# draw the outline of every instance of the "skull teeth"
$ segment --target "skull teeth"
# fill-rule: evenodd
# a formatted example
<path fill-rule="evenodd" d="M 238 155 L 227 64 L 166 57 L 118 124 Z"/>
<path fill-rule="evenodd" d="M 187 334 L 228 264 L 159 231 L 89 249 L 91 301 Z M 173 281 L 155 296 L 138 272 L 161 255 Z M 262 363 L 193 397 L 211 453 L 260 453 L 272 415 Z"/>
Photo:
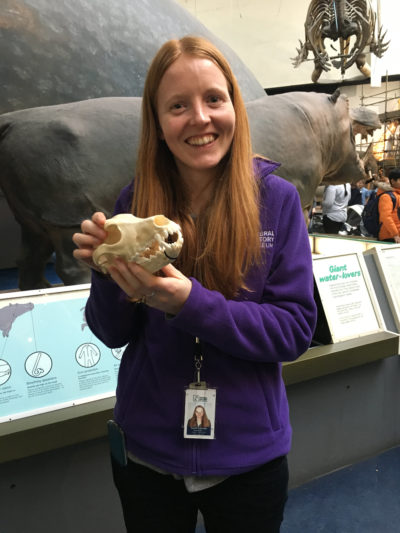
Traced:
<path fill-rule="evenodd" d="M 171 232 L 165 231 L 162 236 L 158 235 L 155 236 L 155 240 L 150 244 L 142 251 L 138 255 L 144 258 L 149 258 L 158 254 L 162 253 L 165 249 L 172 250 L 176 247 L 175 243 L 179 240 L 179 234 L 175 232 Z"/>
<path fill-rule="evenodd" d="M 160 252 L 160 248 L 159 243 L 155 240 L 139 255 L 143 257 L 149 258 L 156 255 Z"/>

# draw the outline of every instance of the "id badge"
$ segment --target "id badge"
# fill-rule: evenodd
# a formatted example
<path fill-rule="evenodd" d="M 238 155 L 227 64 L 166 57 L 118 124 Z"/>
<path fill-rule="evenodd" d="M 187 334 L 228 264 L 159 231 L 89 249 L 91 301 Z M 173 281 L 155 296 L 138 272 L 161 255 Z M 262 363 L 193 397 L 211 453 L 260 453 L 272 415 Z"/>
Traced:
<path fill-rule="evenodd" d="M 184 435 L 184 438 L 191 439 L 215 439 L 215 420 L 216 398 L 216 389 L 207 387 L 204 381 L 199 383 L 191 383 L 185 391 Z"/>

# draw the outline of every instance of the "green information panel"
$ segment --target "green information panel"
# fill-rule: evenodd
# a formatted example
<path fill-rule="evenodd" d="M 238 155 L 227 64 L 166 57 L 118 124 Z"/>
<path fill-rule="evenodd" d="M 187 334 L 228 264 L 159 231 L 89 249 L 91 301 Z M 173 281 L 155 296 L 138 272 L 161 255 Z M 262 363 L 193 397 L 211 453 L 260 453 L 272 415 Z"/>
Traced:
<path fill-rule="evenodd" d="M 332 256 L 323 256 L 314 258 L 313 263 L 314 277 L 330 331 L 332 341 L 337 342 L 377 332 L 383 329 L 383 320 L 363 256 L 357 252 Z"/>

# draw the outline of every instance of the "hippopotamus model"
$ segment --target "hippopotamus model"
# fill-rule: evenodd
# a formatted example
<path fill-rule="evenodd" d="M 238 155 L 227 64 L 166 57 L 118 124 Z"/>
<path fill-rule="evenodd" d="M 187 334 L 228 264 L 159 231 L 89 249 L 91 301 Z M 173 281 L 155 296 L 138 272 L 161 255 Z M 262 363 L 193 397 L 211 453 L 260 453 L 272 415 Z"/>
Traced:
<path fill-rule="evenodd" d="M 72 257 L 73 244 L 71 238 L 83 219 L 99 209 L 110 216 L 119 190 L 133 178 L 139 130 L 141 97 L 111 97 L 29 109 L 4 114 L 0 116 L 0 184 L 12 211 L 21 227 L 22 242 L 19 260 L 19 287 L 24 290 L 44 287 L 48 285 L 44 277 L 45 266 L 52 253 L 56 253 L 56 272 L 66 285 L 89 282 L 89 271 Z M 326 183 L 355 182 L 364 176 L 363 166 L 355 150 L 347 99 L 336 92 L 332 97 L 327 94 L 293 92 L 279 95 L 262 97 L 247 104 L 255 152 L 282 163 L 277 173 L 296 184 L 304 209 L 308 209 L 312 202 L 316 188 L 322 181 Z"/>
<path fill-rule="evenodd" d="M 291 92 L 262 98 L 246 104 L 250 122 L 254 151 L 283 164 L 276 172 L 295 185 L 299 193 L 305 214 L 311 208 L 316 189 L 321 183 L 328 184 L 355 182 L 365 177 L 364 165 L 356 152 L 348 99 L 337 90 L 330 96 L 324 93 L 302 92 Z"/>

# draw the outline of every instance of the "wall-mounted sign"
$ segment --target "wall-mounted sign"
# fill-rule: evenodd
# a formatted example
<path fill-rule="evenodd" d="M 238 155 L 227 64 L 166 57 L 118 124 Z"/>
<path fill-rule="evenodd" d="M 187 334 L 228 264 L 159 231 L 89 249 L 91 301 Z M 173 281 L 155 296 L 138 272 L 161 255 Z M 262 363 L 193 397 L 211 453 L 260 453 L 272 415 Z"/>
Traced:
<path fill-rule="evenodd" d="M 385 294 L 398 332 L 400 332 L 400 245 L 388 245 L 387 247 L 375 248 L 364 253 L 367 255 L 372 255 L 374 259 Z"/>
<path fill-rule="evenodd" d="M 314 278 L 329 329 L 332 342 L 338 342 L 383 330 L 383 321 L 376 298 L 363 257 L 357 253 L 342 254 L 344 255 L 316 257 L 313 261 Z"/>
<path fill-rule="evenodd" d="M 84 311 L 89 292 L 89 285 L 76 286 L 25 292 L 6 293 L 0 296 L 0 423 L 93 400 L 114 396 L 118 371 L 123 348 L 111 350 L 101 343 L 91 332 L 86 322 Z"/>

